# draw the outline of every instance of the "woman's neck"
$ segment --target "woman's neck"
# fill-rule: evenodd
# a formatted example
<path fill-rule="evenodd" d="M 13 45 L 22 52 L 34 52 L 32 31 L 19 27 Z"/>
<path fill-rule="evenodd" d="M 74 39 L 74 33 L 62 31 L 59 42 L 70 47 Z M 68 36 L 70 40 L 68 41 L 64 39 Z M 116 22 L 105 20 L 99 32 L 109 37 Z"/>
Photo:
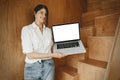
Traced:
<path fill-rule="evenodd" d="M 43 24 L 37 21 L 35 21 L 35 23 L 39 28 L 41 31 L 42 33 L 43 29 Z"/>

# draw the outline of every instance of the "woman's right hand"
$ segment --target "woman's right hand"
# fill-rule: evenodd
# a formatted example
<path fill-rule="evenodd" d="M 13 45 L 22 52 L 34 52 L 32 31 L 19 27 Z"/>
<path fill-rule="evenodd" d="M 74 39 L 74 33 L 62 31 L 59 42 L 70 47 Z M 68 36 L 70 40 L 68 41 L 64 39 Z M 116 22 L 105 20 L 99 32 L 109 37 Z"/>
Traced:
<path fill-rule="evenodd" d="M 59 52 L 57 53 L 53 53 L 53 57 L 56 58 L 61 58 L 67 56 L 64 54 Z"/>

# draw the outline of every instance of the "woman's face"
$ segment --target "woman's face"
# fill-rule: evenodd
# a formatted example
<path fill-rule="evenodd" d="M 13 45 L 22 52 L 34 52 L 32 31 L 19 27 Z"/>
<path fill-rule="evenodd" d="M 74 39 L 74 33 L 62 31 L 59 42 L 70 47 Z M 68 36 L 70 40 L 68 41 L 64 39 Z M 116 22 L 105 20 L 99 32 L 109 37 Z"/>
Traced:
<path fill-rule="evenodd" d="M 44 23 L 45 22 L 46 14 L 46 10 L 43 8 L 38 11 L 36 12 L 38 13 L 34 13 L 35 15 L 35 21 L 37 21 L 41 23 Z"/>

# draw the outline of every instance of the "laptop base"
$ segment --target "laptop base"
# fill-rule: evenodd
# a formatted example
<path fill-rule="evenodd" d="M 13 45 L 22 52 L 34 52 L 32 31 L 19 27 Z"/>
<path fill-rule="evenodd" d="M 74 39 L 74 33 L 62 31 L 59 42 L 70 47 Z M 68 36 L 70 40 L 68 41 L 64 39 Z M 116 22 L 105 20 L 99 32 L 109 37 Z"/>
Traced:
<path fill-rule="evenodd" d="M 67 55 L 71 54 L 75 54 L 86 53 L 86 50 L 83 45 L 81 40 L 79 40 L 79 42 L 80 46 L 78 47 L 66 48 L 61 49 L 57 49 L 57 44 L 54 44 L 53 51 L 54 53 L 59 52 L 63 53 L 64 54 L 69 54 Z"/>

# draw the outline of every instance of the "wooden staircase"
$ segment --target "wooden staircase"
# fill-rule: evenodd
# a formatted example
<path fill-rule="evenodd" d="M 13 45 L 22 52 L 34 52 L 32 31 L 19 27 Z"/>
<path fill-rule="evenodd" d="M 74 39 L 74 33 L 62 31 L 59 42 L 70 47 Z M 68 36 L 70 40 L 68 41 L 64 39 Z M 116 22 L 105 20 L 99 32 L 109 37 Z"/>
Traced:
<path fill-rule="evenodd" d="M 81 18 L 81 24 L 82 24 L 80 29 L 81 39 L 83 43 L 86 48 L 87 52 L 85 54 L 81 54 L 71 55 L 64 58 L 64 64 L 56 68 L 55 79 L 56 80 L 104 80 L 104 77 L 108 62 L 110 55 L 110 51 L 113 45 L 114 36 L 118 20 L 118 19 L 120 15 L 120 8 L 119 10 L 120 5 L 118 3 L 120 3 L 120 1 L 118 0 L 108 0 L 110 1 L 104 0 L 88 0 L 88 11 L 84 13 L 83 14 Z M 90 6 L 91 6 L 93 7 L 90 8 Z M 116 2 L 117 4 L 115 5 Z"/>
<path fill-rule="evenodd" d="M 62 66 L 57 70 L 58 74 L 57 72 L 58 76 L 56 79 L 57 80 L 78 80 L 79 78 L 79 76 L 77 72 L 77 68 L 76 68 L 69 66 Z"/>
<path fill-rule="evenodd" d="M 88 59 L 86 60 L 80 61 L 78 65 L 80 66 L 78 66 L 78 70 L 79 76 L 80 76 L 78 80 L 104 80 L 104 76 L 107 64 L 106 62 L 92 59 Z"/>
<path fill-rule="evenodd" d="M 104 79 L 104 75 L 107 65 L 108 59 L 110 54 L 110 50 L 112 46 L 113 42 L 113 38 L 114 39 L 111 35 L 111 37 L 109 36 L 99 37 L 93 36 L 95 37 L 89 37 L 88 40 L 89 38 L 88 43 L 88 47 L 89 51 L 88 56 L 89 54 L 88 58 L 83 60 L 79 61 L 78 67 L 78 71 L 80 78 L 78 79 L 83 80 L 102 80 Z"/>

